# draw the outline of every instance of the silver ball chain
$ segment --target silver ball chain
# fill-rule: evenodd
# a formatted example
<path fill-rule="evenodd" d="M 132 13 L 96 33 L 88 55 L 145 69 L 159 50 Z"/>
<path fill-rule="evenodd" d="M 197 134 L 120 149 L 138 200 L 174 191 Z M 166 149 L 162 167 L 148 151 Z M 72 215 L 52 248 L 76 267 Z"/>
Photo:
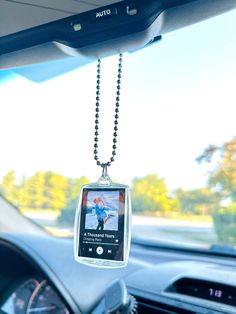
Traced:
<path fill-rule="evenodd" d="M 98 59 L 97 68 L 97 77 L 96 94 L 95 125 L 94 151 L 94 158 L 96 161 L 98 166 L 101 166 L 103 169 L 111 165 L 112 162 L 114 162 L 116 153 L 117 143 L 118 121 L 119 117 L 118 112 L 119 114 L 120 98 L 121 81 L 122 63 L 122 55 L 121 53 L 119 54 L 118 71 L 117 79 L 116 96 L 115 112 L 114 129 L 113 138 L 112 155 L 109 161 L 104 163 L 100 162 L 98 156 L 98 149 L 99 123 L 100 91 L 101 66 L 101 61 L 102 60 Z"/>

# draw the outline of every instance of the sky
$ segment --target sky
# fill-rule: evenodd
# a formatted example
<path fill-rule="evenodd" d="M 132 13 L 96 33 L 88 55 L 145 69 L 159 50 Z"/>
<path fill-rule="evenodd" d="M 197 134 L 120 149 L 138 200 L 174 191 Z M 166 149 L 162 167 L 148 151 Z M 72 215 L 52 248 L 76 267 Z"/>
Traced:
<path fill-rule="evenodd" d="M 164 35 L 161 42 L 137 52 L 124 55 L 118 142 L 116 161 L 109 169 L 110 176 L 121 182 L 130 183 L 133 178 L 153 173 L 165 179 L 169 189 L 183 188 L 190 189 L 201 187 L 206 184 L 209 165 L 199 165 L 195 160 L 210 143 L 220 145 L 235 136 L 236 96 L 236 10 L 216 18 Z M 0 177 L 10 170 L 15 170 L 18 177 L 31 175 L 37 171 L 51 170 L 69 177 L 78 177 L 85 175 L 93 182 L 97 180 L 101 173 L 93 158 L 94 119 L 95 101 L 96 63 L 88 65 L 42 83 L 36 83 L 16 75 L 0 83 L 0 132 L 1 136 Z M 117 57 L 102 60 L 101 119 L 100 124 L 99 155 L 104 162 L 110 157 L 111 152 L 114 116 Z"/>

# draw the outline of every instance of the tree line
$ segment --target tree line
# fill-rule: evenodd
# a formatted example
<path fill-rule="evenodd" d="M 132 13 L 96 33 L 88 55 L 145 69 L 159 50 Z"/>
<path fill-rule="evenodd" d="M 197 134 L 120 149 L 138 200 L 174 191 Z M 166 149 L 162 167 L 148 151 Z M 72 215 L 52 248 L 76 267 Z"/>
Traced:
<path fill-rule="evenodd" d="M 40 209 L 61 210 L 70 206 L 71 201 L 77 199 L 81 186 L 88 183 L 88 179 L 83 176 L 79 178 L 68 178 L 59 174 L 50 171 L 46 172 L 37 172 L 33 175 L 27 178 L 24 177 L 21 181 L 17 180 L 14 171 L 9 171 L 3 178 L 0 187 L 0 193 L 7 199 L 19 208 L 26 209 Z"/>
<path fill-rule="evenodd" d="M 69 178 L 53 172 L 37 172 L 33 175 L 19 181 L 16 177 L 14 171 L 10 171 L 4 176 L 0 185 L 0 193 L 19 208 L 33 210 L 55 210 L 64 211 L 68 210 L 72 211 L 75 210 L 78 197 L 81 187 L 89 182 L 85 176 L 78 178 Z M 217 195 L 208 188 L 197 189 L 189 191 L 181 189 L 171 192 L 168 189 L 164 179 L 154 174 L 151 174 L 140 178 L 134 178 L 131 184 L 132 196 L 132 203 L 133 211 L 138 213 L 149 212 L 154 212 L 163 216 L 167 216 L 174 212 L 179 213 L 199 215 L 211 215 L 217 200 Z"/>
<path fill-rule="evenodd" d="M 236 138 L 234 138 L 220 146 L 211 145 L 205 149 L 202 155 L 196 159 L 198 163 L 206 162 L 211 163 L 216 157 L 215 166 L 208 174 L 208 183 L 206 187 L 192 190 L 185 190 L 181 188 L 174 191 L 169 191 L 164 179 L 155 174 L 150 174 L 140 178 L 134 178 L 131 183 L 133 212 L 141 213 L 146 211 L 154 212 L 163 216 L 167 216 L 173 212 L 185 214 L 204 215 L 213 215 L 217 210 L 223 212 L 236 213 Z M 85 175 L 78 178 L 68 178 L 52 171 L 42 172 L 37 172 L 32 176 L 18 180 L 13 170 L 5 174 L 0 183 L 0 193 L 19 208 L 34 210 L 32 209 L 68 210 L 75 210 L 76 204 L 81 187 L 89 182 Z"/>

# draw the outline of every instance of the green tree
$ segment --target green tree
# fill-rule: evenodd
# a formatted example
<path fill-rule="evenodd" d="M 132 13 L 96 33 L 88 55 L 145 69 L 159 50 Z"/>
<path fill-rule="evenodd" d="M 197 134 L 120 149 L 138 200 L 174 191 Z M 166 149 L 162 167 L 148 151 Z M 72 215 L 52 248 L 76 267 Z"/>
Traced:
<path fill-rule="evenodd" d="M 203 188 L 199 189 L 196 189 L 188 191 L 181 189 L 176 190 L 176 196 L 180 203 L 181 210 L 183 213 L 190 214 L 205 215 L 209 215 L 213 213 L 214 209 L 218 206 L 219 202 L 219 195 L 208 188 Z"/>
<path fill-rule="evenodd" d="M 210 176 L 209 184 L 216 189 L 221 192 L 223 197 L 229 197 L 232 201 L 236 202 L 236 137 L 230 141 L 224 144 L 221 150 L 221 158 L 215 169 L 212 172 Z"/>
<path fill-rule="evenodd" d="M 79 178 L 69 178 L 68 180 L 67 193 L 66 192 L 67 198 L 67 202 L 66 207 L 62 209 L 61 214 L 59 218 L 59 222 L 64 225 L 72 225 L 74 221 L 75 212 L 77 204 L 78 198 L 80 194 L 81 187 L 89 182 L 87 178 L 83 176 Z"/>
<path fill-rule="evenodd" d="M 5 197 L 8 200 L 16 204 L 18 203 L 18 191 L 16 185 L 16 179 L 14 171 L 9 171 L 3 178 L 0 187 L 1 192 Z"/>
<path fill-rule="evenodd" d="M 89 180 L 84 176 L 83 176 L 79 178 L 69 178 L 68 181 L 67 192 L 66 190 L 67 197 L 67 201 L 69 204 L 72 200 L 72 202 L 76 202 L 80 193 L 81 187 L 89 183 Z"/>
<path fill-rule="evenodd" d="M 132 204 L 134 212 L 155 211 L 165 215 L 173 211 L 178 210 L 178 204 L 176 200 L 168 196 L 168 191 L 164 179 L 160 178 L 153 174 L 151 174 L 141 178 L 135 178 L 132 183 Z"/>
<path fill-rule="evenodd" d="M 54 173 L 50 171 L 45 173 L 44 195 L 45 200 L 43 204 L 43 208 L 54 209 L 61 210 L 59 209 L 65 208 L 65 207 L 67 203 L 67 199 L 66 194 L 68 182 L 68 178 L 65 177 L 59 174 Z"/>
<path fill-rule="evenodd" d="M 218 151 L 219 155 L 220 153 L 219 159 L 215 167 L 209 174 L 209 186 L 213 188 L 221 194 L 223 198 L 229 198 L 233 201 L 236 201 L 236 137 L 235 137 L 221 146 L 210 145 L 197 160 L 200 162 L 204 161 L 211 162 Z"/>
<path fill-rule="evenodd" d="M 44 190 L 45 186 L 45 174 L 42 172 L 37 172 L 32 176 L 26 179 L 25 178 L 23 179 L 21 184 L 19 187 L 19 203 L 20 207 L 33 209 L 34 208 L 43 208 L 43 205 L 45 202 Z"/>
<path fill-rule="evenodd" d="M 213 169 L 209 173 L 209 177 L 208 184 L 213 190 L 217 191 L 221 198 L 219 205 L 215 210 L 213 214 L 213 218 L 214 222 L 215 230 L 218 236 L 218 240 L 223 243 L 236 245 L 236 136 L 229 141 L 225 143 L 221 146 L 216 146 L 212 145 L 205 149 L 202 155 L 198 159 L 199 162 L 205 161 L 212 162 L 214 156 L 218 153 L 218 160 Z"/>

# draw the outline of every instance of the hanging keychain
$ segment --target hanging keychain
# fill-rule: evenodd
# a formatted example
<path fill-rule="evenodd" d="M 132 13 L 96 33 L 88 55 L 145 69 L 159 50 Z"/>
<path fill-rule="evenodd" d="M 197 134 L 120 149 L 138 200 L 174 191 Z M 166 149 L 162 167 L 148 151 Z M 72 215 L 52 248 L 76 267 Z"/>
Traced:
<path fill-rule="evenodd" d="M 100 162 L 98 158 L 99 113 L 100 101 L 100 83 L 101 59 L 98 60 L 97 69 L 96 104 L 95 122 L 94 155 L 97 165 L 102 167 L 102 175 L 96 183 L 86 185 L 82 187 L 75 218 L 74 239 L 74 253 L 76 261 L 99 267 L 121 267 L 126 266 L 128 259 L 130 247 L 131 233 L 131 207 L 130 190 L 128 186 L 112 182 L 108 174 L 108 168 L 115 159 L 116 151 L 120 98 L 120 92 L 122 65 L 122 53 L 119 57 L 117 84 L 115 114 L 112 155 L 109 161 L 104 163 Z"/>

